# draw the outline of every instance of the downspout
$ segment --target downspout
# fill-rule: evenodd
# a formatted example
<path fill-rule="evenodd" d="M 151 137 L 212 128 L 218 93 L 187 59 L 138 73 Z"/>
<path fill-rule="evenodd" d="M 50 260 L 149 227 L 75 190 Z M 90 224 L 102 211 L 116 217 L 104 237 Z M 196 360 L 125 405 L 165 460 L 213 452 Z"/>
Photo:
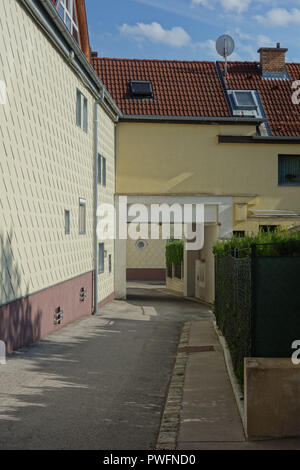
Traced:
<path fill-rule="evenodd" d="M 98 314 L 98 257 L 98 247 L 97 224 L 97 219 L 98 197 L 98 123 L 99 125 L 98 116 L 98 106 L 104 101 L 105 95 L 105 91 L 102 87 L 102 93 L 101 98 L 95 101 L 94 106 L 94 215 L 94 277 L 94 283 L 93 287 L 94 291 L 94 303 L 93 316 Z"/>

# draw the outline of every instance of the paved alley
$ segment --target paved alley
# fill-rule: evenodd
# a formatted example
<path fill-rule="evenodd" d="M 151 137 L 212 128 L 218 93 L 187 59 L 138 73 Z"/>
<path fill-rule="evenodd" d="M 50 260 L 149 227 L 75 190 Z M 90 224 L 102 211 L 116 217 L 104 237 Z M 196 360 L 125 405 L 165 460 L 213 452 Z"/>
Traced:
<path fill-rule="evenodd" d="M 40 341 L 9 356 L 6 366 L 0 366 L 0 449 L 131 449 L 152 450 L 155 446 L 182 325 L 187 321 L 201 321 L 212 317 L 207 307 L 169 295 L 162 286 L 133 285 L 128 291 L 128 301 L 114 302 L 101 309 L 101 316 L 85 318 L 58 331 Z"/>

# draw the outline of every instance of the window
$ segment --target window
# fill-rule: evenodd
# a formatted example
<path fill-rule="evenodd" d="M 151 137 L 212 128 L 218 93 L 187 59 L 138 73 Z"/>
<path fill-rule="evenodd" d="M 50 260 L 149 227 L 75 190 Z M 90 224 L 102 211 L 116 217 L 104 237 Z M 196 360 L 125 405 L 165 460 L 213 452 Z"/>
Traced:
<path fill-rule="evenodd" d="M 97 174 L 98 184 L 101 184 L 102 182 L 102 158 L 100 154 L 98 154 L 98 158 L 97 165 L 98 166 L 97 170 Z"/>
<path fill-rule="evenodd" d="M 245 231 L 239 231 L 235 230 L 237 231 L 233 231 L 233 236 L 239 238 L 244 238 L 245 236 Z"/>
<path fill-rule="evenodd" d="M 68 235 L 70 234 L 70 212 L 69 210 L 65 210 L 65 234 Z"/>
<path fill-rule="evenodd" d="M 79 234 L 86 234 L 86 200 L 81 198 L 80 197 L 79 204 Z"/>
<path fill-rule="evenodd" d="M 83 115 L 83 129 L 87 134 L 88 130 L 88 102 L 86 97 L 84 97 Z"/>
<path fill-rule="evenodd" d="M 147 245 L 146 241 L 142 240 L 138 240 L 136 243 L 136 248 L 141 251 L 145 249 L 147 246 Z"/>
<path fill-rule="evenodd" d="M 148 97 L 152 98 L 153 96 L 153 92 L 152 85 L 150 81 L 131 81 L 129 82 L 130 92 L 132 97 L 143 98 Z"/>
<path fill-rule="evenodd" d="M 87 134 L 88 130 L 88 101 L 86 97 L 82 94 L 80 90 L 77 89 L 76 96 L 76 123 L 79 128 L 83 127 L 83 129 Z"/>
<path fill-rule="evenodd" d="M 279 185 L 292 186 L 300 186 L 300 155 L 279 155 L 278 166 L 278 177 Z"/>
<path fill-rule="evenodd" d="M 109 268 L 109 273 L 112 273 L 112 255 L 109 255 L 109 262 L 108 260 Z"/>
<path fill-rule="evenodd" d="M 81 108 L 82 96 L 81 92 L 77 89 L 76 102 L 76 122 L 77 126 L 81 127 L 81 116 L 82 112 Z"/>
<path fill-rule="evenodd" d="M 233 91 L 233 97 L 236 107 L 244 109 L 245 108 L 257 108 L 257 104 L 252 91 Z"/>
<path fill-rule="evenodd" d="M 98 258 L 99 256 L 98 265 L 98 273 L 100 274 L 104 273 L 104 257 L 105 259 L 104 243 L 99 243 L 99 247 Z"/>
<path fill-rule="evenodd" d="M 106 186 L 106 158 L 102 157 L 102 183 L 105 188 Z"/>
<path fill-rule="evenodd" d="M 102 184 L 104 188 L 105 186 L 106 188 L 106 183 L 107 167 L 106 158 L 101 156 L 102 155 L 98 154 L 98 160 L 97 164 L 98 166 L 97 170 L 98 176 L 97 175 L 98 184 Z"/>
<path fill-rule="evenodd" d="M 259 228 L 259 230 L 266 233 L 271 232 L 275 232 L 278 227 L 277 225 L 260 225 Z"/>
<path fill-rule="evenodd" d="M 76 6 L 76 0 L 55 0 L 55 5 L 58 12 L 70 32 L 78 44 L 80 43 L 79 38 L 79 33 L 77 17 Z"/>

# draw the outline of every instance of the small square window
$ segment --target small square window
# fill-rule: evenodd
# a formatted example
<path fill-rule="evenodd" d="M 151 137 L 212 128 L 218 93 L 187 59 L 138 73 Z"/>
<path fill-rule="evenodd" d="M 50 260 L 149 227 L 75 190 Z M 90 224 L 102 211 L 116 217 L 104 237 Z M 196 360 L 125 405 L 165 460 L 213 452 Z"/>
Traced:
<path fill-rule="evenodd" d="M 279 185 L 290 186 L 300 186 L 300 155 L 279 155 L 278 164 L 278 179 Z"/>
<path fill-rule="evenodd" d="M 70 212 L 69 210 L 65 210 L 65 234 L 68 235 L 70 234 Z"/>
<path fill-rule="evenodd" d="M 105 249 L 104 251 L 105 246 L 104 243 L 99 243 L 99 251 L 98 255 L 99 259 L 98 272 L 100 274 L 104 273 L 104 269 Z"/>
<path fill-rule="evenodd" d="M 79 234 L 86 234 L 86 200 L 81 198 L 80 197 L 79 204 Z"/>

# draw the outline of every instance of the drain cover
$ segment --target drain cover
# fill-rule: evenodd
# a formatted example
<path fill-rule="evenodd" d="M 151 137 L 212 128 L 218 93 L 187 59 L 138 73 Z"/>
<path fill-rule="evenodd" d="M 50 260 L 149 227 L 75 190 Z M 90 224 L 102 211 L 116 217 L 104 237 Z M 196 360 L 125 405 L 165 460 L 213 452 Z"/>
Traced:
<path fill-rule="evenodd" d="M 190 354 L 190 353 L 203 352 L 211 352 L 215 351 L 215 350 L 214 346 L 183 346 L 185 347 L 180 347 L 178 350 L 178 352 L 184 352 Z"/>

